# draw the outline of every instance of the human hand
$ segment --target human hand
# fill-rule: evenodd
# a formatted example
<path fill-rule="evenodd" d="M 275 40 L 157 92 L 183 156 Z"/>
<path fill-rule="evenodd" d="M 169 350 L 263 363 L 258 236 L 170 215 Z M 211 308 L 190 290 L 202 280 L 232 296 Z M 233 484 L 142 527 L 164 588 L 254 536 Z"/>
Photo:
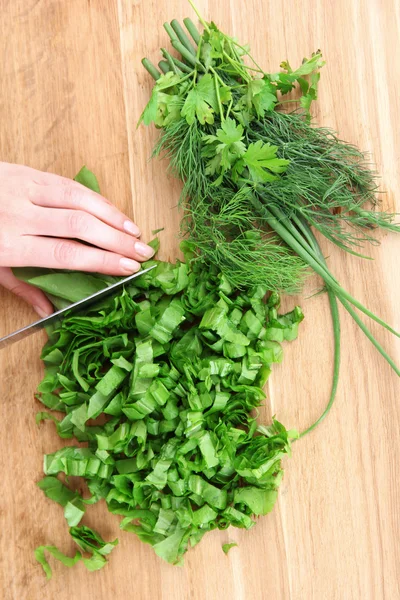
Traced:
<path fill-rule="evenodd" d="M 138 240 L 140 233 L 138 227 L 105 198 L 74 181 L 54 174 L 41 172 L 29 167 L 0 162 L 0 284 L 32 304 L 38 314 L 42 317 L 51 313 L 53 309 L 43 292 L 17 279 L 13 274 L 10 267 L 26 266 L 88 271 L 120 276 L 127 276 L 139 270 L 141 262 L 149 259 L 154 253 L 153 249 Z M 88 246 L 75 240 L 87 242 L 97 247 Z"/>

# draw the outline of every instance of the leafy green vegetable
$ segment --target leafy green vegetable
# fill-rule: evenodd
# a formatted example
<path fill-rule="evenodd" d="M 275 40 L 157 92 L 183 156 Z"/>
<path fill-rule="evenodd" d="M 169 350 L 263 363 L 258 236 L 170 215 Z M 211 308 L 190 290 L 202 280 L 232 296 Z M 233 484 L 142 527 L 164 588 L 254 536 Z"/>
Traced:
<path fill-rule="evenodd" d="M 66 566 L 70 567 L 76 564 L 82 557 L 81 553 L 77 551 L 74 557 L 69 557 L 57 549 L 57 547 L 49 545 L 43 545 L 35 549 L 35 558 L 42 566 L 48 580 L 52 577 L 52 571 L 50 566 L 45 556 L 45 552 L 47 552 L 53 556 L 56 559 Z"/>
<path fill-rule="evenodd" d="M 77 492 L 73 492 L 62 483 L 57 477 L 51 476 L 47 476 L 37 483 L 39 487 L 40 487 L 47 497 L 57 502 L 64 507 L 64 515 L 69 526 L 77 526 L 85 512 L 84 503 L 82 497 Z"/>
<path fill-rule="evenodd" d="M 214 121 L 213 113 L 215 112 L 217 103 L 215 90 L 214 81 L 210 74 L 206 74 L 202 78 L 193 88 L 188 94 L 182 109 L 181 114 L 186 120 L 189 125 L 195 121 L 196 117 L 201 124 L 207 123 L 212 124 Z"/>
<path fill-rule="evenodd" d="M 41 355 L 46 369 L 37 397 L 48 409 L 62 412 L 61 421 L 50 413 L 39 413 L 38 420 L 53 419 L 61 438 L 76 438 L 82 445 L 64 447 L 44 456 L 44 477 L 38 484 L 47 496 L 61 505 L 72 536 L 80 550 L 70 559 L 52 546 L 40 546 L 35 553 L 48 578 L 51 574 L 45 551 L 69 567 L 81 559 L 89 570 L 101 569 L 117 541 L 107 543 L 94 531 L 85 526 L 78 526 L 88 505 L 104 499 L 111 513 L 122 515 L 121 528 L 136 533 L 141 540 L 151 545 L 158 556 L 173 564 L 180 564 L 187 549 L 199 542 L 206 532 L 231 525 L 248 529 L 254 525 L 254 516 L 265 514 L 272 509 L 283 473 L 281 463 L 297 434 L 288 431 L 275 419 L 270 427 L 258 426 L 252 412 L 264 399 L 262 387 L 270 373 L 272 363 L 282 361 L 281 341 L 295 339 L 303 314 L 298 307 L 286 315 L 278 316 L 279 296 L 274 292 L 265 303 L 266 288 L 258 285 L 238 292 L 215 267 L 204 268 L 193 245 L 182 242 L 185 261 L 174 264 L 150 261 L 157 266 L 116 296 L 91 307 L 85 315 L 69 315 L 51 332 Z M 72 273 L 39 274 L 55 295 L 67 288 Z M 84 477 L 92 495 L 88 500 L 69 488 L 57 477 L 61 475 Z M 74 293 L 87 290 L 83 274 Z M 36 274 L 29 273 L 32 282 Z"/>
<path fill-rule="evenodd" d="M 248 169 L 251 179 L 255 182 L 261 182 L 273 181 L 277 178 L 267 171 L 274 173 L 281 173 L 286 170 L 289 161 L 277 158 L 276 153 L 279 147 L 275 146 L 272 146 L 268 143 L 265 144 L 260 140 L 255 143 L 250 144 L 243 156 L 243 163 Z"/>
<path fill-rule="evenodd" d="M 89 570 L 97 570 L 106 564 L 105 555 L 109 553 L 118 542 L 118 540 L 106 543 L 99 535 L 87 526 L 81 527 L 71 527 L 70 532 L 71 536 L 80 549 L 86 553 L 91 553 L 90 557 L 84 557 L 81 551 L 77 551 L 74 557 L 68 557 L 60 551 L 54 546 L 46 545 L 36 548 L 35 553 L 36 560 L 41 564 L 48 580 L 52 575 L 52 571 L 45 555 L 46 551 L 56 559 L 66 566 L 70 567 L 75 565 L 81 559 Z"/>
<path fill-rule="evenodd" d="M 239 545 L 235 542 L 231 542 L 233 543 L 227 543 L 222 545 L 222 549 L 225 554 L 228 554 L 229 550 L 234 547 L 236 547 Z"/>

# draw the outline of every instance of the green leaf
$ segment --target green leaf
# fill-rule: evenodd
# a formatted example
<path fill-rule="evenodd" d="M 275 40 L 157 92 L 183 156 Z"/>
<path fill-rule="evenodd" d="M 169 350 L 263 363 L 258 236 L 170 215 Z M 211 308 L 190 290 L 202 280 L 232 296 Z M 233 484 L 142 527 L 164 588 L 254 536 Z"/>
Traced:
<path fill-rule="evenodd" d="M 321 68 L 326 64 L 322 57 L 322 54 L 318 51 L 312 55 L 310 59 L 304 58 L 301 66 L 294 71 L 292 71 L 292 75 L 297 79 L 306 75 L 308 75 Z M 284 62 L 280 64 L 282 68 L 287 69 L 288 63 Z"/>
<path fill-rule="evenodd" d="M 104 567 L 107 561 L 106 561 L 105 557 L 100 554 L 96 552 L 94 552 L 91 557 L 87 558 L 88 557 L 82 557 L 83 562 L 88 570 L 91 571 L 95 571 L 100 569 Z"/>
<path fill-rule="evenodd" d="M 181 555 L 181 550 L 182 542 L 186 532 L 183 528 L 177 527 L 174 533 L 173 533 L 162 541 L 155 544 L 153 546 L 155 553 L 166 561 L 172 564 L 176 564 L 179 562 Z"/>
<path fill-rule="evenodd" d="M 211 44 L 207 42 L 203 42 L 200 49 L 200 61 L 204 66 L 207 72 L 212 63 L 212 51 L 213 49 Z"/>
<path fill-rule="evenodd" d="M 64 485 L 57 477 L 51 476 L 47 476 L 40 480 L 37 484 L 40 489 L 44 492 L 47 497 L 53 500 L 59 504 L 64 507 L 69 503 L 75 500 L 79 495 L 78 493 L 71 490 Z"/>
<path fill-rule="evenodd" d="M 235 542 L 230 542 L 232 543 L 227 543 L 222 545 L 222 549 L 225 554 L 228 554 L 229 550 L 234 547 L 236 547 L 239 545 Z"/>
<path fill-rule="evenodd" d="M 242 503 L 247 505 L 253 514 L 258 515 L 264 515 L 272 511 L 277 498 L 277 490 L 265 490 L 250 486 L 248 487 L 239 488 L 235 491 L 234 498 L 234 504 L 240 504 Z"/>
<path fill-rule="evenodd" d="M 273 86 L 266 80 L 260 79 L 255 79 L 248 83 L 248 104 L 253 106 L 259 118 L 263 118 L 265 113 L 274 109 L 276 102 L 277 102 L 276 93 Z"/>
<path fill-rule="evenodd" d="M 70 272 L 53 272 L 43 275 L 25 277 L 22 271 L 16 270 L 16 276 L 37 287 L 45 292 L 73 303 L 85 298 L 104 288 L 107 285 L 103 279 L 84 273 Z"/>
<path fill-rule="evenodd" d="M 171 71 L 169 71 L 158 79 L 155 86 L 157 90 L 161 91 L 173 88 L 180 83 L 181 78 L 179 75 L 175 74 Z"/>
<path fill-rule="evenodd" d="M 210 123 L 211 125 L 214 121 L 214 113 L 217 108 L 217 104 L 214 78 L 209 74 L 205 74 L 201 79 L 188 94 L 182 109 L 181 114 L 186 120 L 189 125 L 193 123 L 197 117 L 200 124 Z"/>
<path fill-rule="evenodd" d="M 157 115 L 158 101 L 158 94 L 157 89 L 158 88 L 154 87 L 149 101 L 143 111 L 141 115 L 137 124 L 137 128 L 142 122 L 146 125 L 148 125 L 156 120 Z"/>
<path fill-rule="evenodd" d="M 74 557 L 69 557 L 64 554 L 54 546 L 48 545 L 44 545 L 36 548 L 35 551 L 35 557 L 37 561 L 41 564 L 46 575 L 47 579 L 51 579 L 52 575 L 52 571 L 50 566 L 45 556 L 45 552 L 47 552 L 53 556 L 57 560 L 67 567 L 71 567 L 77 563 L 82 557 L 81 553 L 77 551 Z"/>
<path fill-rule="evenodd" d="M 70 527 L 78 525 L 84 515 L 85 511 L 83 504 L 76 500 L 68 502 L 65 506 L 64 515 L 67 522 Z"/>
<path fill-rule="evenodd" d="M 70 527 L 70 533 L 75 542 L 84 552 L 97 553 L 104 556 L 109 554 L 118 543 L 118 538 L 111 542 L 105 542 L 101 536 L 94 530 L 86 526 L 82 526 L 78 527 Z"/>
<path fill-rule="evenodd" d="M 266 182 L 275 180 L 276 176 L 272 174 L 284 173 L 289 163 L 288 160 L 277 158 L 277 152 L 278 148 L 268 143 L 264 143 L 260 140 L 249 145 L 242 158 L 243 164 L 248 168 L 250 176 L 255 182 L 265 183 Z"/>
<path fill-rule="evenodd" d="M 41 546 L 35 549 L 35 558 L 42 566 L 46 574 L 48 580 L 51 578 L 52 572 L 49 564 L 45 556 L 46 551 L 66 566 L 71 567 L 77 562 L 82 559 L 85 565 L 90 571 L 97 570 L 103 567 L 106 563 L 105 555 L 109 554 L 118 542 L 118 539 L 111 542 L 105 542 L 98 533 L 86 526 L 79 527 L 70 527 L 70 533 L 75 542 L 83 551 L 91 554 L 91 557 L 83 557 L 79 550 L 73 558 L 69 557 L 62 553 L 54 546 Z M 72 512 L 69 513 L 72 519 Z"/>
<path fill-rule="evenodd" d="M 219 464 L 219 460 L 216 455 L 216 450 L 213 441 L 209 432 L 202 432 L 198 439 L 199 448 L 204 458 L 206 466 L 209 470 Z"/>
<path fill-rule="evenodd" d="M 98 181 L 95 175 L 84 165 L 75 177 L 74 180 L 95 192 L 100 193 L 100 189 Z"/>
<path fill-rule="evenodd" d="M 217 130 L 216 135 L 212 135 L 204 136 L 204 140 L 207 145 L 203 150 L 203 156 L 212 157 L 207 163 L 206 174 L 213 174 L 222 170 L 223 173 L 231 168 L 234 163 L 245 153 L 246 147 L 243 141 L 243 125 L 237 124 L 235 120 L 228 117 L 221 125 L 221 128 Z"/>
<path fill-rule="evenodd" d="M 270 80 L 276 83 L 277 87 L 282 94 L 287 94 L 293 89 L 296 81 L 299 83 L 303 95 L 299 102 L 308 110 L 312 100 L 316 98 L 316 83 L 318 82 L 319 76 L 318 70 L 324 66 L 325 62 L 322 57 L 320 50 L 312 55 L 309 59 L 303 59 L 302 65 L 297 69 L 293 71 L 288 62 L 284 60 L 280 66 L 287 72 L 281 73 L 276 73 L 269 76 Z M 314 84 L 313 91 L 309 93 L 309 89 L 313 84 L 310 85 L 305 78 L 309 75 L 314 79 Z"/>
<path fill-rule="evenodd" d="M 301 96 L 300 101 L 301 106 L 305 109 L 306 113 L 309 115 L 310 111 L 310 107 L 312 102 L 317 99 L 318 95 L 318 84 L 320 77 L 320 73 L 316 72 L 311 74 L 310 79 L 311 80 L 306 93 L 303 88 L 303 96 Z M 308 116 L 307 120 L 310 121 L 310 116 Z"/>
<path fill-rule="evenodd" d="M 173 93 L 175 87 L 180 81 L 180 77 L 172 72 L 168 72 L 160 77 L 157 81 L 154 87 L 149 101 L 142 113 L 138 122 L 137 127 L 143 122 L 146 126 L 154 121 L 158 127 L 165 126 L 179 117 L 180 112 L 179 97 Z"/>

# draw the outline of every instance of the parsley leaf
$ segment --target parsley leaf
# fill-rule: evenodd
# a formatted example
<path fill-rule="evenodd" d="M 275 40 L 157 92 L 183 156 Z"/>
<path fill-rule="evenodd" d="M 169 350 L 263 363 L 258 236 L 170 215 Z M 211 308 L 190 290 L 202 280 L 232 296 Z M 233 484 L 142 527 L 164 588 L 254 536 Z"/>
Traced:
<path fill-rule="evenodd" d="M 174 122 L 178 121 L 180 118 L 180 114 L 183 102 L 179 96 L 175 95 L 170 95 L 163 92 L 159 92 L 157 98 L 157 106 L 156 115 L 154 119 L 155 125 L 159 127 L 165 127 Z"/>
<path fill-rule="evenodd" d="M 303 95 L 300 99 L 300 104 L 306 111 L 308 113 L 307 120 L 310 121 L 311 117 L 309 112 L 312 101 L 317 100 L 318 90 L 318 85 L 320 77 L 320 72 L 315 72 L 311 74 L 310 80 L 311 80 L 306 92 L 302 87 Z"/>
<path fill-rule="evenodd" d="M 250 82 L 249 81 L 247 95 L 249 109 L 252 105 L 256 111 L 258 117 L 263 117 L 265 112 L 273 110 L 277 101 L 276 94 L 274 87 L 269 81 L 261 79 L 255 79 Z"/>
<path fill-rule="evenodd" d="M 268 143 L 264 143 L 260 140 L 250 144 L 247 149 L 242 158 L 243 165 L 247 167 L 251 178 L 256 182 L 262 183 L 275 180 L 276 176 L 271 173 L 281 173 L 285 171 L 289 162 L 288 160 L 277 158 L 276 154 L 278 147 Z"/>
<path fill-rule="evenodd" d="M 224 172 L 231 168 L 234 163 L 245 153 L 246 147 L 243 141 L 243 125 L 237 124 L 235 120 L 228 117 L 221 125 L 221 128 L 217 130 L 216 135 L 208 135 L 203 138 L 207 145 L 203 151 L 203 156 L 212 158 L 207 164 L 206 173 L 213 174 L 222 170 L 221 176 L 214 184 L 218 184 L 222 179 Z"/>
<path fill-rule="evenodd" d="M 152 91 L 150 99 L 143 111 L 138 122 L 137 127 L 143 122 L 145 125 L 149 125 L 151 123 L 155 121 L 157 114 L 157 90 L 156 85 Z"/>
<path fill-rule="evenodd" d="M 155 121 L 156 126 L 162 127 L 167 125 L 171 122 L 179 119 L 181 102 L 180 98 L 174 94 L 177 84 L 180 83 L 180 77 L 172 72 L 168 72 L 157 80 L 152 92 L 150 100 L 142 113 L 137 126 L 143 121 L 146 126 Z M 168 89 L 168 93 L 164 92 Z"/>
<path fill-rule="evenodd" d="M 189 125 L 193 124 L 196 117 L 201 124 L 207 123 L 212 124 L 214 121 L 214 113 L 217 109 L 217 102 L 214 79 L 210 74 L 205 74 L 188 94 L 182 109 L 181 112 L 181 116 L 184 117 Z"/>
<path fill-rule="evenodd" d="M 297 81 L 301 88 L 303 95 L 306 95 L 309 90 L 309 86 L 307 81 L 303 76 L 313 75 L 317 75 L 317 72 L 325 63 L 319 50 L 308 59 L 304 58 L 301 66 L 297 69 L 293 71 L 288 61 L 284 61 L 279 65 L 285 72 L 270 74 L 269 79 L 273 82 L 275 82 L 278 90 L 283 94 L 289 93 L 295 86 L 295 82 Z M 307 110 L 311 104 L 312 100 L 316 98 L 316 84 L 311 92 Z M 319 75 L 315 83 L 315 76 L 314 79 L 314 84 L 318 83 Z"/>
<path fill-rule="evenodd" d="M 211 58 L 223 60 L 223 55 L 226 37 L 223 33 L 219 31 L 215 24 L 211 24 L 209 31 L 204 31 L 203 35 L 205 43 L 208 43 L 210 46 L 210 52 Z"/>

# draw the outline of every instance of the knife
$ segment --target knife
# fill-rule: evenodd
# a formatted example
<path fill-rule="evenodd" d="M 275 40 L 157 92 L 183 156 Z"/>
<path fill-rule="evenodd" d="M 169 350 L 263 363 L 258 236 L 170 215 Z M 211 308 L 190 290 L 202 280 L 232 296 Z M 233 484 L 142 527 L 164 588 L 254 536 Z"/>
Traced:
<path fill-rule="evenodd" d="M 75 311 L 84 309 L 110 295 L 114 293 L 122 287 L 141 275 L 153 269 L 156 265 L 138 272 L 119 281 L 95 293 L 88 297 L 78 301 L 62 309 L 55 312 L 48 316 L 18 330 L 4 337 L 0 338 L 0 349 L 8 346 L 15 342 L 25 338 L 33 333 L 61 320 L 68 313 Z"/>

